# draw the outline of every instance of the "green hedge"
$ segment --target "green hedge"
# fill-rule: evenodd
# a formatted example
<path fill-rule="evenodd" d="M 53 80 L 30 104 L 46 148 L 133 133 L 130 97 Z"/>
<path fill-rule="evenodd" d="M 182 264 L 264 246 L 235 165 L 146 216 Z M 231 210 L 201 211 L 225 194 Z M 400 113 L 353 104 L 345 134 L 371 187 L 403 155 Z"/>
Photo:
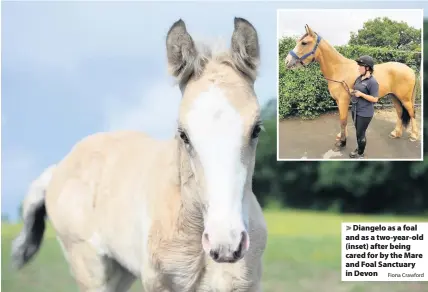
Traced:
<path fill-rule="evenodd" d="M 331 110 L 330 106 L 337 106 L 328 91 L 327 82 L 323 77 L 318 63 L 313 63 L 307 67 L 299 70 L 286 70 L 284 62 L 285 58 L 290 50 L 295 46 L 295 39 L 288 37 L 282 39 L 279 43 L 279 115 L 281 119 L 290 116 L 299 116 L 304 119 L 309 119 L 314 118 L 327 111 Z M 419 74 L 421 59 L 421 54 L 413 51 L 396 51 L 384 48 L 380 48 L 359 46 L 337 46 L 336 49 L 343 55 L 348 58 L 355 59 L 359 56 L 367 54 L 373 56 L 377 64 L 390 61 L 397 61 L 407 64 Z M 389 99 L 381 99 L 380 104 L 390 103 Z M 416 101 L 420 101 L 420 88 L 418 89 Z"/>

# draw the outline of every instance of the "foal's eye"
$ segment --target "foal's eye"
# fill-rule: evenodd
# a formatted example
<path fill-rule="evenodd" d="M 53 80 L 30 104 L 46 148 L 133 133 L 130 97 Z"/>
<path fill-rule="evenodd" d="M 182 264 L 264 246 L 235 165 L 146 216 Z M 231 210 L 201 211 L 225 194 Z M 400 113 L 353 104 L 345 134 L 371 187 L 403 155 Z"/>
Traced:
<path fill-rule="evenodd" d="M 181 131 L 180 133 L 180 137 L 183 141 L 184 143 L 189 144 L 189 140 L 186 134 L 184 134 L 186 133 Z"/>
<path fill-rule="evenodd" d="M 307 42 L 302 42 L 302 45 L 307 45 Z"/>
<path fill-rule="evenodd" d="M 253 139 L 257 138 L 259 135 L 261 130 L 261 126 L 260 125 L 256 125 L 253 130 L 251 137 Z"/>

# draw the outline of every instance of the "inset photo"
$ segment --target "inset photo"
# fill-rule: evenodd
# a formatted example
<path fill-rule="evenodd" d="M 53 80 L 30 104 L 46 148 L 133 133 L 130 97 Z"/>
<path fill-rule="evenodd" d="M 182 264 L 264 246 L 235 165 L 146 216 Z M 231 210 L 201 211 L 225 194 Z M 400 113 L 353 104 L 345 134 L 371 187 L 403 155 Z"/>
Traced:
<path fill-rule="evenodd" d="M 278 67 L 278 107 L 277 160 L 352 160 L 356 159 L 377 160 L 423 160 L 423 50 L 422 45 L 423 9 L 347 9 L 324 9 L 312 10 L 277 10 Z"/>

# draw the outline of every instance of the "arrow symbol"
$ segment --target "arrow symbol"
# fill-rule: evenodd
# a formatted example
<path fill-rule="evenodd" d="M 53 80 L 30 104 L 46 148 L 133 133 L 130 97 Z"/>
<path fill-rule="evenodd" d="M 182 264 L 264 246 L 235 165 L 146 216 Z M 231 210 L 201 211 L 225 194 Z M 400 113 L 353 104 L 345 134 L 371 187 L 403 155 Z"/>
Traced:
<path fill-rule="evenodd" d="M 350 230 L 352 228 L 350 226 L 346 226 L 346 231 Z"/>

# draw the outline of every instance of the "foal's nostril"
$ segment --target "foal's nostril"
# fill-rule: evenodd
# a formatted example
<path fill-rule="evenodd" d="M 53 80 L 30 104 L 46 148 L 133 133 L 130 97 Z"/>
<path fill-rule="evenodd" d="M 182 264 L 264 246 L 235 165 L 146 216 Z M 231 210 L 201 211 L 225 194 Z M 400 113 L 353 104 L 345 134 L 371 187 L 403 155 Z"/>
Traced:
<path fill-rule="evenodd" d="M 244 247 L 245 245 L 246 247 L 246 243 L 247 237 L 246 239 L 246 234 L 245 232 L 241 232 L 241 236 L 239 245 L 237 250 L 233 252 L 233 256 L 235 260 L 241 258 Z"/>
<path fill-rule="evenodd" d="M 218 263 L 234 263 L 242 259 L 246 251 L 248 250 L 250 242 L 249 241 L 249 235 L 245 230 L 238 234 L 232 231 L 229 237 L 221 238 L 219 239 L 207 234 L 209 233 L 204 231 L 202 238 L 202 242 L 203 248 L 207 255 L 213 260 Z M 239 237 L 235 236 L 240 234 Z M 237 242 L 239 239 L 239 243 Z"/>
<path fill-rule="evenodd" d="M 216 251 L 211 250 L 210 252 L 210 256 L 215 260 L 218 260 L 219 258 L 219 253 L 220 252 Z"/>
<path fill-rule="evenodd" d="M 239 249 L 234 252 L 233 253 L 233 258 L 236 260 L 240 258 L 242 253 L 242 244 L 240 244 L 238 248 Z"/>

